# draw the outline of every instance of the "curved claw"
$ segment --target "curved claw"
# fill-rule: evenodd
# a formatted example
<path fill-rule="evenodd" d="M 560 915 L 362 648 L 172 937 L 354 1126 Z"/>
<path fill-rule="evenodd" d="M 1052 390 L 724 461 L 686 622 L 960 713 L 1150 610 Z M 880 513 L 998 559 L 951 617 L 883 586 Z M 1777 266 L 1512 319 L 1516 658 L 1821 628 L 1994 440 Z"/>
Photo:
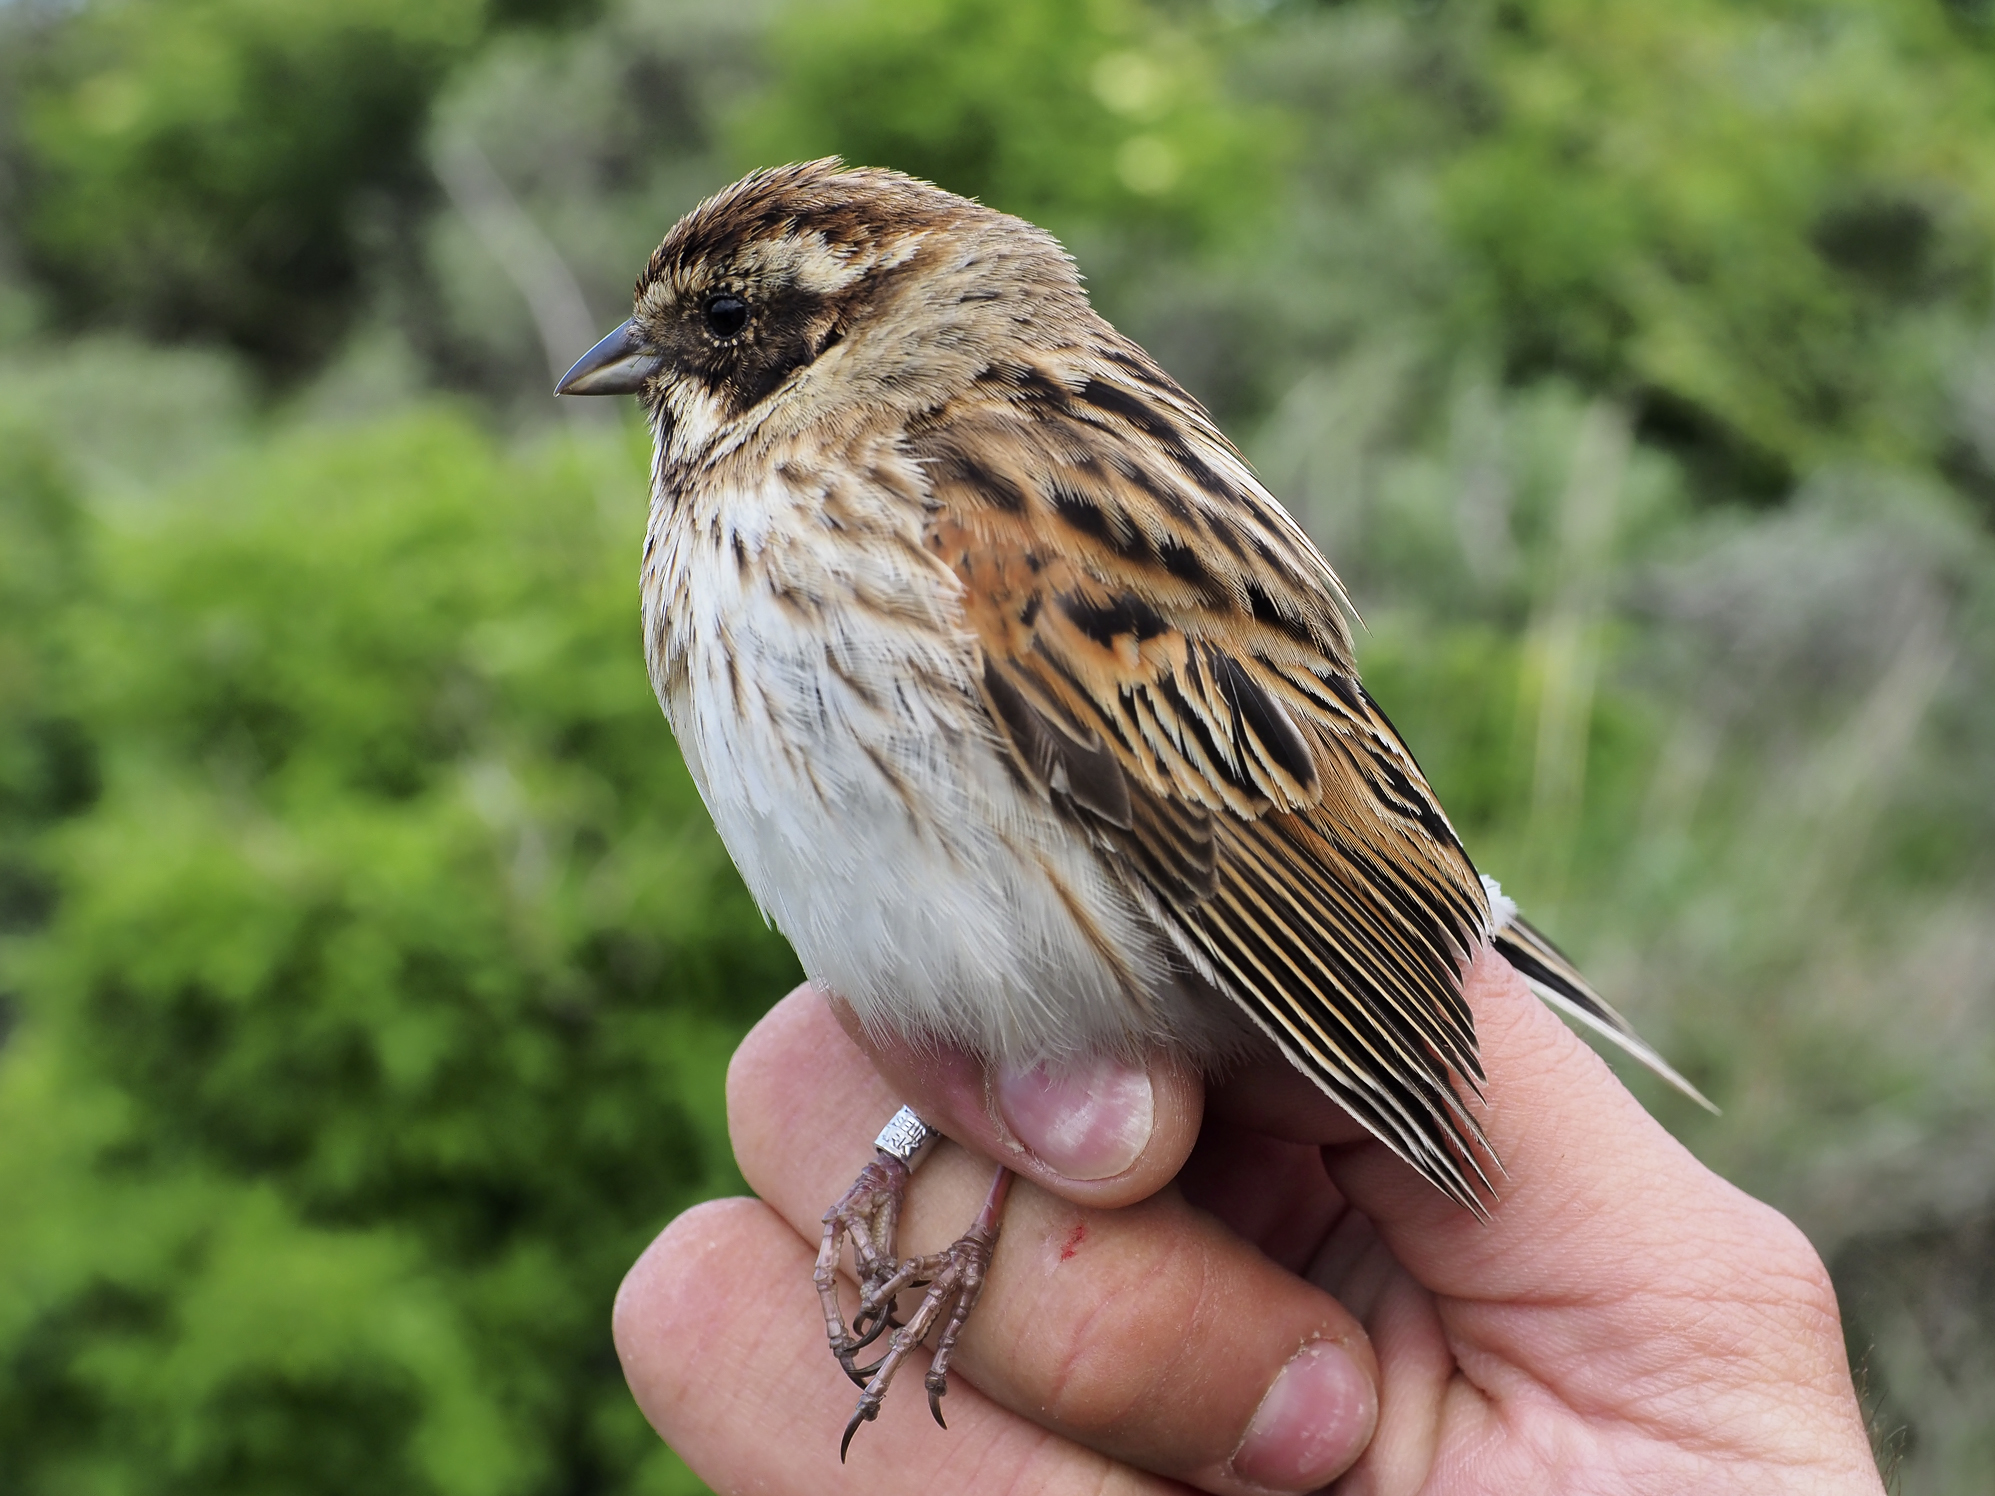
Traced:
<path fill-rule="evenodd" d="M 845 1427 L 840 1447 L 840 1463 L 845 1463 L 848 1450 L 859 1426 L 864 1422 L 871 1421 L 877 1414 L 877 1409 L 868 1407 L 863 1401 Z"/>
<path fill-rule="evenodd" d="M 852 1382 L 863 1390 L 869 1385 L 872 1378 L 878 1372 L 880 1362 L 871 1367 L 862 1368 L 855 1365 L 844 1365 L 842 1368 Z"/>
<path fill-rule="evenodd" d="M 857 1351 L 871 1344 L 890 1327 L 894 1327 L 890 1318 L 884 1316 L 872 1322 L 869 1329 L 865 1326 L 867 1322 L 864 1315 L 854 1316 L 852 1327 L 852 1335 L 847 1346 L 850 1351 Z"/>
<path fill-rule="evenodd" d="M 947 1427 L 940 1406 L 940 1398 L 947 1393 L 946 1379 L 936 1377 L 931 1374 L 925 1381 L 927 1389 L 929 1406 L 933 1417 L 938 1426 L 946 1431 Z"/>

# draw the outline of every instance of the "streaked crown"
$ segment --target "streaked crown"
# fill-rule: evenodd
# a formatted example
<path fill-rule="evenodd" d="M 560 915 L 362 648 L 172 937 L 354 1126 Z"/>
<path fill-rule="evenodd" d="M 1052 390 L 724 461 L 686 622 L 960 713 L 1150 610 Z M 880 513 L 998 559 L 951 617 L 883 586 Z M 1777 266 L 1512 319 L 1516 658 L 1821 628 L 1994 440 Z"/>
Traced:
<path fill-rule="evenodd" d="M 974 368 L 1009 347 L 1046 346 L 1071 339 L 1077 319 L 1093 318 L 1072 260 L 1051 236 L 1030 224 L 895 171 L 846 167 L 830 158 L 756 172 L 699 205 L 671 230 L 636 283 L 632 331 L 656 358 L 645 396 L 667 424 L 697 408 L 717 426 L 766 418 L 771 397 L 783 390 L 809 406 L 798 418 L 835 419 L 840 406 L 881 412 L 913 409 L 976 372 Z M 835 369 L 813 370 L 836 349 Z"/>

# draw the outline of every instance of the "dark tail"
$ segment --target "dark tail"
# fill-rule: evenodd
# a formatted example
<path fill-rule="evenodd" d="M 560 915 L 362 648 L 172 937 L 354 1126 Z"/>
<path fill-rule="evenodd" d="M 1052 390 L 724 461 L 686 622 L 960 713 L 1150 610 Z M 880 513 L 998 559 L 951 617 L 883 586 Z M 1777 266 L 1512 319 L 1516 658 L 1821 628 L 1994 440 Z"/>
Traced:
<path fill-rule="evenodd" d="M 1495 947 L 1525 979 L 1539 997 L 1559 1011 L 1607 1038 L 1692 1100 L 1717 1115 L 1719 1109 L 1650 1047 L 1626 1020 L 1591 988 L 1587 981 L 1557 947 L 1520 916 L 1515 916 L 1492 938 Z"/>

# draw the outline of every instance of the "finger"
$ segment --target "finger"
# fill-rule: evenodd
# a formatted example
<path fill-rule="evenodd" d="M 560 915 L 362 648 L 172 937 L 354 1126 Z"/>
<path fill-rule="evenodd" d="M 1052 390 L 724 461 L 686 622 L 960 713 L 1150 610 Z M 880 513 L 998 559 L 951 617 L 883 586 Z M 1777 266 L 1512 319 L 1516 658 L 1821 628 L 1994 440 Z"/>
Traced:
<path fill-rule="evenodd" d="M 1320 1147 L 1289 1142 L 1225 1122 L 1209 1120 L 1177 1183 L 1186 1200 L 1210 1214 L 1293 1274 L 1312 1277 L 1362 1320 L 1364 1314 L 1332 1285 L 1314 1277 L 1307 1271 L 1348 1206 L 1327 1176 Z"/>
<path fill-rule="evenodd" d="M 865 1031 L 848 1004 L 834 996 L 831 1005 L 849 1040 L 864 1052 L 900 1099 L 953 1139 L 1068 1199 L 1097 1206 L 1126 1205 L 1154 1193 L 1177 1174 L 1199 1135 L 1204 1089 L 1200 1074 L 1182 1061 L 1158 1051 L 1139 1067 L 1108 1058 L 1089 1063 L 988 1074 L 980 1063 L 961 1051 Z"/>
<path fill-rule="evenodd" d="M 1422 1490 L 1434 1465 L 1444 1427 L 1465 1428 L 1476 1420 L 1478 1393 L 1456 1373 L 1456 1362 L 1433 1297 L 1392 1258 L 1366 1216 L 1350 1210 L 1329 1234 L 1306 1272 L 1309 1279 L 1332 1292 L 1365 1324 L 1380 1365 L 1380 1411 L 1376 1431 L 1363 1457 L 1343 1481 L 1356 1492 L 1389 1493 Z"/>
<path fill-rule="evenodd" d="M 1284 1271 L 1172 1189 L 1119 1211 L 1077 1205 L 1023 1183 L 1013 1191 L 985 1292 L 965 1334 L 957 1363 L 990 1398 L 1092 1448 L 1217 1492 L 1314 1489 L 1336 1476 L 1363 1448 L 1377 1410 L 1372 1358 L 1357 1323 L 1331 1296 Z M 729 1073 L 730 1124 L 743 1173 L 761 1196 L 806 1237 L 817 1238 L 821 1213 L 871 1156 L 870 1135 L 898 1100 L 821 1004 L 805 992 L 781 1003 L 744 1042 Z M 957 1235 L 974 1215 L 988 1182 L 989 1164 L 956 1147 L 944 1147 L 915 1178 L 902 1228 L 902 1251 L 932 1251 Z"/>
<path fill-rule="evenodd" d="M 1833 1290 L 1817 1254 L 1790 1222 L 1705 1169 L 1642 1109 L 1597 1055 L 1541 1004 L 1502 959 L 1485 950 L 1465 983 L 1487 1077 L 1482 1122 L 1506 1166 L 1487 1222 L 1454 1208 L 1373 1143 L 1325 1150 L 1332 1176 L 1410 1276 L 1431 1291 L 1455 1361 L 1469 1376 L 1450 1382 L 1447 1393 L 1462 1428 L 1546 1390 L 1596 1423 L 1634 1430 L 1637 1443 L 1722 1449 L 1730 1436 L 1799 1470 L 1832 1468 L 1874 1490 L 1875 1469 L 1850 1381 Z"/>
<path fill-rule="evenodd" d="M 1560 1285 L 1583 1281 L 1597 1294 L 1655 1290 L 1657 1270 L 1695 1272 L 1713 1237 L 1778 1220 L 1774 1213 L 1712 1175 L 1647 1113 L 1592 1050 L 1541 1004 L 1502 958 L 1485 949 L 1472 966 L 1465 985 L 1487 1078 L 1481 1119 L 1503 1167 L 1487 1223 L 1451 1204 L 1374 1143 L 1329 1149 L 1330 1171 L 1351 1201 L 1372 1218 L 1387 1245 L 1420 1281 L 1440 1294 L 1514 1300 L 1557 1291 Z"/>
<path fill-rule="evenodd" d="M 938 1438 L 919 1399 L 888 1403 L 877 1422 L 863 1429 L 842 1466 L 837 1441 L 856 1394 L 844 1377 L 823 1375 L 829 1365 L 810 1282 L 811 1254 L 787 1224 L 760 1202 L 736 1199 L 695 1207 L 668 1227 L 633 1267 L 618 1295 L 614 1318 L 615 1341 L 633 1395 L 655 1429 L 710 1487 L 812 1495 L 850 1491 L 870 1496 L 928 1496 L 937 1490 L 996 1495 L 1023 1490 L 1114 1492 L 1118 1496 L 1159 1496 L 1176 1488 L 1027 1424 L 965 1386 L 949 1396 L 950 1434 Z"/>

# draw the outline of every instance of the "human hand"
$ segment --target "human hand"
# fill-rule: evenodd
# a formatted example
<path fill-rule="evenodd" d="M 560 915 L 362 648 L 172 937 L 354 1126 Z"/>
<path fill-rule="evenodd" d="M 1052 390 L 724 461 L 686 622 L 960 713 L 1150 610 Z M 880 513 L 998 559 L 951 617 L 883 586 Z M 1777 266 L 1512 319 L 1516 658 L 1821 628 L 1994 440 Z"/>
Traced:
<path fill-rule="evenodd" d="M 762 1198 L 709 1202 L 674 1221 L 637 1263 L 617 1300 L 616 1339 L 633 1392 L 656 1428 L 716 1489 L 815 1492 L 1152 1491 L 1301 1491 L 1335 1479 L 1345 1492 L 1880 1492 L 1850 1379 L 1833 1294 L 1821 1261 L 1795 1226 L 1710 1173 L 1675 1142 L 1497 957 L 1484 953 L 1466 982 L 1493 1100 L 1482 1119 L 1507 1169 L 1487 1223 L 1450 1204 L 1279 1062 L 1234 1077 L 1205 1099 L 1195 1078 L 1165 1061 L 1079 1089 L 982 1074 L 963 1057 L 873 1047 L 870 1061 L 816 992 L 791 993 L 744 1042 L 729 1076 L 730 1124 L 743 1172 Z M 840 1467 L 835 1447 L 855 1394 L 827 1352 L 810 1272 L 823 1211 L 871 1156 L 872 1132 L 904 1100 L 959 1141 L 1019 1171 L 987 1287 L 959 1346 L 945 1434 L 916 1394 L 893 1397 Z M 915 1178 L 902 1250 L 939 1247 L 973 1216 L 989 1177 L 984 1159 L 946 1144 Z"/>

